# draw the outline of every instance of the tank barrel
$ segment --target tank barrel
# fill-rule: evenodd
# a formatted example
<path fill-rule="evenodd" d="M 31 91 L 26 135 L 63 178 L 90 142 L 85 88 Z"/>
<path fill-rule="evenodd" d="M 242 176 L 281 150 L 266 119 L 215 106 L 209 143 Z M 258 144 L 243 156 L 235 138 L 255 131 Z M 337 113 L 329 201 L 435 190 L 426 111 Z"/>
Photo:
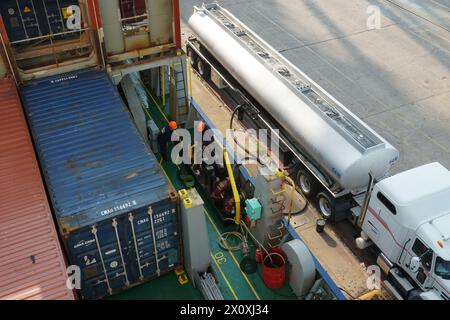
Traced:
<path fill-rule="evenodd" d="M 189 25 L 204 46 L 258 103 L 278 122 L 295 141 L 303 153 L 319 165 L 321 170 L 328 175 L 342 188 L 351 191 L 364 189 L 369 182 L 369 171 L 377 179 L 382 178 L 398 160 L 399 152 L 366 124 L 337 101 L 323 89 L 282 56 L 273 48 L 255 34 L 230 13 L 217 5 L 196 8 L 189 21 Z"/>

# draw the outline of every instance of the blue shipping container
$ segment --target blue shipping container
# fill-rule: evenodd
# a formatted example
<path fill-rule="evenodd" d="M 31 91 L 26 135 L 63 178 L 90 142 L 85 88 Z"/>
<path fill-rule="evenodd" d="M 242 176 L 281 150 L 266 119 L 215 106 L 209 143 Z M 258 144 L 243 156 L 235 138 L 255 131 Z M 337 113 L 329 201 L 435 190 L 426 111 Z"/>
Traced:
<path fill-rule="evenodd" d="M 105 73 L 97 70 L 84 70 L 79 72 L 33 81 L 22 88 L 21 92 L 24 106 L 30 125 L 52 204 L 71 264 L 80 266 L 82 278 L 80 294 L 87 299 L 98 299 L 140 283 L 172 270 L 182 263 L 180 239 L 178 198 L 154 156 L 139 134 L 117 90 Z"/>

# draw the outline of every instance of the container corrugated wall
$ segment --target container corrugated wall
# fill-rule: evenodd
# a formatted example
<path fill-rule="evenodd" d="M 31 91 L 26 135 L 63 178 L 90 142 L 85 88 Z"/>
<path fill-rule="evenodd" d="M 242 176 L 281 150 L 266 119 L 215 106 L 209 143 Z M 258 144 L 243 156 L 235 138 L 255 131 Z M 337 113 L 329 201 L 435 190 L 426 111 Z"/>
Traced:
<path fill-rule="evenodd" d="M 66 287 L 66 265 L 49 206 L 28 129 L 14 81 L 6 79 L 0 81 L 0 299 L 74 299 L 74 292 Z"/>
<path fill-rule="evenodd" d="M 82 273 L 82 297 L 89 299 L 101 298 L 152 278 L 173 269 L 181 264 L 178 197 L 164 175 L 157 160 L 139 134 L 117 90 L 103 71 L 86 70 L 75 73 L 31 82 L 22 89 L 22 96 L 51 199 L 62 235 L 72 264 L 80 266 Z"/>

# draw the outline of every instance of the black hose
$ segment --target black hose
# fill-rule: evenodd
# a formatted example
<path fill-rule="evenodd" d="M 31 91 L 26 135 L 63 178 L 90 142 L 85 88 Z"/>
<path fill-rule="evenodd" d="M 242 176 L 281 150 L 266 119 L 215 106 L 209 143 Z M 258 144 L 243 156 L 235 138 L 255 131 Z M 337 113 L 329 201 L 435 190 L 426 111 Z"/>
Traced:
<path fill-rule="evenodd" d="M 288 216 L 288 215 L 295 216 L 300 214 L 304 212 L 305 212 L 308 207 L 308 203 L 306 201 L 304 207 L 300 210 L 296 212 L 292 213 L 283 213 L 283 215 Z"/>
<path fill-rule="evenodd" d="M 230 121 L 230 130 L 233 130 L 233 125 L 234 119 L 236 115 L 240 110 L 241 109 L 243 108 L 243 105 L 238 105 L 234 111 L 233 111 Z"/>
<path fill-rule="evenodd" d="M 237 146 L 238 146 L 246 152 L 246 154 L 250 155 L 252 158 L 253 159 L 249 159 L 249 157 L 244 158 L 247 160 L 257 160 L 258 164 L 263 165 L 264 165 L 259 158 L 259 156 L 256 157 L 250 153 L 250 152 L 246 147 L 241 144 L 233 134 L 233 139 Z M 245 106 L 243 105 L 238 105 L 234 111 L 233 112 L 230 121 L 230 130 L 234 130 L 233 127 L 234 120 L 236 116 L 236 114 Z"/>
<path fill-rule="evenodd" d="M 248 149 L 239 142 L 238 143 L 237 136 L 236 138 L 233 134 L 233 139 L 237 146 L 244 150 L 246 154 L 250 155 L 244 158 L 245 160 L 243 161 L 250 160 L 256 160 L 260 165 L 264 165 L 261 161 L 258 155 L 257 157 L 253 155 L 252 155 Z"/>
<path fill-rule="evenodd" d="M 284 213 L 282 214 L 286 216 L 289 215 L 293 216 L 298 215 L 304 212 L 305 212 L 309 205 L 308 200 L 307 202 L 304 198 L 305 201 L 303 202 L 305 202 L 303 207 L 298 211 L 294 213 Z M 301 194 L 300 189 L 299 191 L 298 187 L 295 187 L 296 193 L 297 191 L 300 195 Z"/>
<path fill-rule="evenodd" d="M 290 162 L 292 163 L 290 164 L 283 169 L 289 173 L 289 175 L 291 175 L 295 172 L 298 171 L 298 170 L 301 165 L 301 163 Z"/>

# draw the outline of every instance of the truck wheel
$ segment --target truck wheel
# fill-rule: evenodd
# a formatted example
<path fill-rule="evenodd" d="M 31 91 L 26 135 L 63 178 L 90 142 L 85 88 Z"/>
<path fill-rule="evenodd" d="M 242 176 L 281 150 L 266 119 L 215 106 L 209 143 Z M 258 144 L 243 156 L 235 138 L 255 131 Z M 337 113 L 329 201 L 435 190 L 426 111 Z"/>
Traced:
<path fill-rule="evenodd" d="M 195 69 L 197 67 L 197 63 L 198 57 L 196 52 L 189 46 L 187 49 L 187 54 L 190 59 L 191 66 Z"/>
<path fill-rule="evenodd" d="M 319 186 L 316 180 L 307 170 L 303 169 L 301 169 L 297 174 L 297 182 L 303 195 L 308 198 L 313 198 L 317 195 L 320 190 L 319 191 Z"/>
<path fill-rule="evenodd" d="M 331 218 L 335 213 L 335 200 L 328 193 L 322 192 L 317 195 L 317 200 L 319 211 L 322 216 L 327 219 Z"/>
<path fill-rule="evenodd" d="M 208 64 L 204 61 L 202 59 L 198 59 L 198 65 L 197 63 L 198 69 L 198 70 L 201 76 L 206 80 L 208 80 L 210 76 L 211 69 L 209 64 Z"/>

